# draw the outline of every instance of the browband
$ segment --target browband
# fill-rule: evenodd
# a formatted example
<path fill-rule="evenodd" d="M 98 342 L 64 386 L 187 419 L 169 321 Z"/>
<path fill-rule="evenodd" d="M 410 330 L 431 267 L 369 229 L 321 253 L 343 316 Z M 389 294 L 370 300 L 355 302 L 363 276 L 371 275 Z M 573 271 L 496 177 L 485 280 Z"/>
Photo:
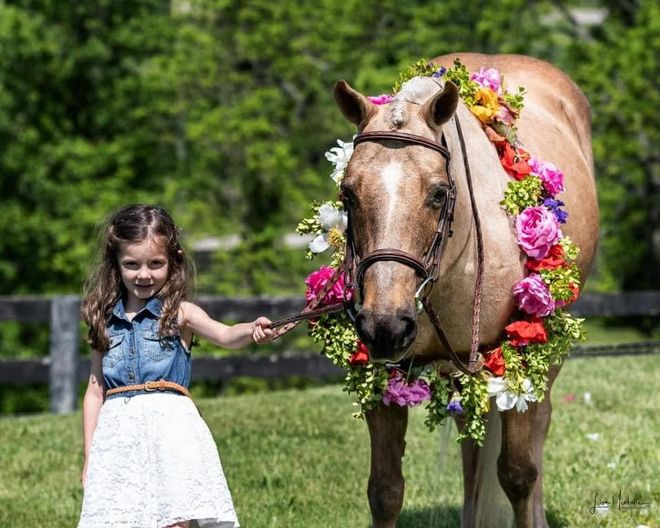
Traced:
<path fill-rule="evenodd" d="M 437 142 L 418 135 L 395 131 L 375 131 L 373 132 L 363 132 L 355 137 L 353 142 L 354 146 L 365 141 L 382 140 L 390 140 L 401 141 L 425 147 L 434 150 L 439 153 L 449 162 L 450 154 L 447 148 Z"/>

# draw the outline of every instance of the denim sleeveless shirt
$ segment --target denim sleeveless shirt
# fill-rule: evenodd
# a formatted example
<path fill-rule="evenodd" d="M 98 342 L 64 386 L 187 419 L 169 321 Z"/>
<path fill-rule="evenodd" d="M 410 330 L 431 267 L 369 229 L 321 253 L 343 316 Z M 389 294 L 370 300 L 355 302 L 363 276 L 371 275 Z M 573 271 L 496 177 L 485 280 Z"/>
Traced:
<path fill-rule="evenodd" d="M 190 352 L 185 348 L 178 333 L 159 337 L 159 319 L 162 312 L 162 301 L 153 296 L 131 321 L 126 315 L 123 300 L 119 300 L 114 307 L 107 323 L 107 328 L 110 344 L 103 357 L 103 376 L 106 390 L 119 387 L 161 380 L 174 382 L 185 387 L 189 387 L 191 374 Z M 112 398 L 116 396 L 127 397 L 144 393 L 140 391 L 129 391 L 112 395 L 107 398 Z"/>

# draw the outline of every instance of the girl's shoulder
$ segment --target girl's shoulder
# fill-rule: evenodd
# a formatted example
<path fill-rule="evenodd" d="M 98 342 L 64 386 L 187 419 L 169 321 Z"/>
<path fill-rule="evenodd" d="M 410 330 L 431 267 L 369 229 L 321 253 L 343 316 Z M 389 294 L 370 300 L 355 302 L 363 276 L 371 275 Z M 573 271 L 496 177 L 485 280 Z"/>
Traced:
<path fill-rule="evenodd" d="M 200 316 L 200 314 L 205 314 L 204 310 L 194 303 L 189 301 L 182 301 L 179 307 L 179 325 L 185 326 L 193 319 Z"/>

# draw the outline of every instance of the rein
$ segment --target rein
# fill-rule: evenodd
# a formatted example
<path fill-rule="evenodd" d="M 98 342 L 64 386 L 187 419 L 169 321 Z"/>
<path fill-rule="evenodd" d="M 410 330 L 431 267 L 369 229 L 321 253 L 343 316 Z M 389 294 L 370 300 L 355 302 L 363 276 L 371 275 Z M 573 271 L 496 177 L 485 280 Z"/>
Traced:
<path fill-rule="evenodd" d="M 406 144 L 421 146 L 436 151 L 445 158 L 448 183 L 446 190 L 446 199 L 440 214 L 436 231 L 430 246 L 423 254 L 421 260 L 415 256 L 399 249 L 385 248 L 375 250 L 358 260 L 353 237 L 350 214 L 348 212 L 348 224 L 346 232 L 346 254 L 343 267 L 345 274 L 347 287 L 356 285 L 362 295 L 364 274 L 370 266 L 377 262 L 388 261 L 396 262 L 412 268 L 420 279 L 420 285 L 417 290 L 416 299 L 429 318 L 440 341 L 450 354 L 451 360 L 460 371 L 468 375 L 474 375 L 480 368 L 479 355 L 479 339 L 480 311 L 483 283 L 484 262 L 483 253 L 483 238 L 480 220 L 476 205 L 465 143 L 458 116 L 454 115 L 461 148 L 477 239 L 477 272 L 473 305 L 471 346 L 468 363 L 466 366 L 451 345 L 443 329 L 439 318 L 428 298 L 438 276 L 441 258 L 447 239 L 452 236 L 451 224 L 453 220 L 457 189 L 449 168 L 450 153 L 445 144 L 444 135 L 441 144 L 418 135 L 395 131 L 378 131 L 364 132 L 354 138 L 354 147 L 363 142 L 378 141 L 398 141 Z M 302 320 L 314 318 L 325 313 L 347 310 L 353 320 L 354 303 L 345 303 L 316 308 L 338 279 L 342 268 L 338 267 L 332 278 L 312 301 L 298 314 L 272 322 L 272 327 L 276 329 L 276 337 L 286 333 Z"/>

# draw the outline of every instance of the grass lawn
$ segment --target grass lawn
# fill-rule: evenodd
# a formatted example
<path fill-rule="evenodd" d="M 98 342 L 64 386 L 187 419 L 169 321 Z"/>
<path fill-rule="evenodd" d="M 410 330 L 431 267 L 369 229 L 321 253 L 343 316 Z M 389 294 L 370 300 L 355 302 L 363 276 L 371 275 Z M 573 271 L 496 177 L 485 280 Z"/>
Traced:
<path fill-rule="evenodd" d="M 215 436 L 240 519 L 243 527 L 365 528 L 370 524 L 365 492 L 369 461 L 367 426 L 353 422 L 351 401 L 337 385 L 300 391 L 294 390 L 199 400 L 200 409 Z M 660 490 L 658 436 L 660 426 L 659 368 L 657 356 L 577 359 L 568 361 L 553 390 L 554 417 L 546 449 L 545 466 L 545 492 L 548 517 L 552 527 L 634 527 L 640 524 L 657 527 L 660 516 Z M 79 481 L 81 457 L 80 413 L 63 417 L 45 415 L 0 419 L 0 527 L 75 527 L 82 497 Z M 399 526 L 403 528 L 458 527 L 462 485 L 454 426 L 432 434 L 423 425 L 424 411 L 416 408 L 411 414 L 405 463 L 407 485 L 405 502 Z M 602 501 L 620 493 L 634 501 L 651 503 L 646 509 L 612 510 L 606 515 L 590 514 L 596 493 Z M 591 394 L 591 404 L 586 403 L 584 393 Z"/>

